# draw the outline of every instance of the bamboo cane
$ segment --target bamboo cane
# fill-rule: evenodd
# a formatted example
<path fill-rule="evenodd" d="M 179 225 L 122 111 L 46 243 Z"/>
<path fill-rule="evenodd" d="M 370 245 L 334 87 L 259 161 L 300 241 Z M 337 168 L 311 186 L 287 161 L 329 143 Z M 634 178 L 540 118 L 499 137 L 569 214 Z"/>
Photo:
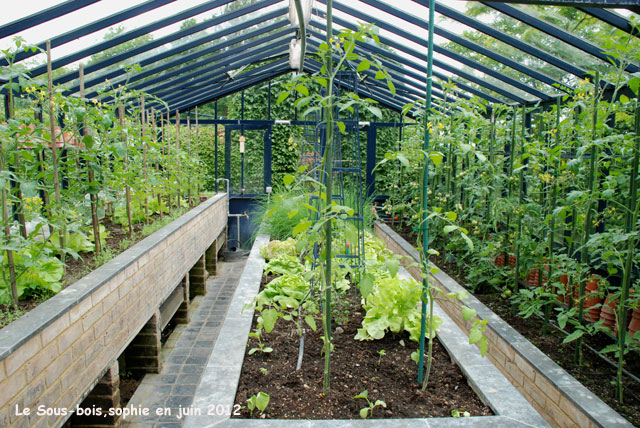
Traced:
<path fill-rule="evenodd" d="M 56 208 L 56 212 L 59 208 L 61 199 L 58 172 L 57 142 L 55 131 L 53 95 L 52 72 L 51 48 L 49 39 L 46 43 L 47 63 L 48 88 L 49 102 L 49 120 L 51 139 L 52 160 L 54 177 L 53 176 L 55 194 Z M 59 231 L 60 257 L 64 268 L 66 271 L 65 260 L 65 240 L 64 225 Z"/>
<path fill-rule="evenodd" d="M 99 221 L 97 213 L 97 196 L 93 190 L 90 194 L 91 214 L 94 237 L 95 255 L 99 257 L 101 250 L 101 246 L 99 230 Z M 81 63 L 79 67 L 79 73 L 80 95 L 81 99 L 84 99 L 85 95 L 84 76 L 84 65 Z M 92 185 L 95 181 L 94 172 L 91 164 L 88 165 L 88 179 L 90 187 L 94 190 Z M 83 136 L 89 136 L 89 131 L 86 122 L 83 119 Z M 91 149 L 87 148 L 87 152 L 89 153 Z"/>

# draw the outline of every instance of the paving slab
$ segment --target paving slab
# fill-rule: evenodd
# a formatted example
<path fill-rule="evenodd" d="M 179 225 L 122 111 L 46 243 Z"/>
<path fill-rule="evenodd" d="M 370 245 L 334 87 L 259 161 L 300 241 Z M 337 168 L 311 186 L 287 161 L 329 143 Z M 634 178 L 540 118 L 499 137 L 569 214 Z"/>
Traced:
<path fill-rule="evenodd" d="M 245 266 L 246 258 L 229 262 L 219 261 L 217 267 L 217 275 L 208 279 L 206 285 L 208 293 L 204 296 L 197 296 L 191 304 L 195 307 L 189 324 L 178 325 L 163 347 L 163 370 L 157 374 L 146 374 L 127 406 L 149 408 L 149 416 L 127 417 L 122 424 L 122 428 L 181 428 L 185 419 L 179 415 L 188 412 L 215 344 L 228 311 L 231 300 Z"/>

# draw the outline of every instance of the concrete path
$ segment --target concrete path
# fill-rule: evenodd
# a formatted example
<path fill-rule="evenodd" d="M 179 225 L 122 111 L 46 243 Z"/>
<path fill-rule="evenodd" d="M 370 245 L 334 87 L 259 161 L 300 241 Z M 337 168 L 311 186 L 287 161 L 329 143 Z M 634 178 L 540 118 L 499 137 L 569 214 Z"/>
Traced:
<path fill-rule="evenodd" d="M 185 418 L 179 418 L 181 408 L 186 408 L 190 406 L 225 318 L 230 303 L 245 265 L 246 257 L 232 262 L 219 262 L 217 276 L 207 279 L 207 295 L 196 297 L 192 303 L 196 309 L 192 310 L 191 323 L 178 325 L 163 347 L 164 362 L 162 372 L 158 374 L 146 374 L 127 407 L 138 409 L 148 409 L 148 416 L 130 416 L 123 420 L 122 428 L 181 428 Z"/>

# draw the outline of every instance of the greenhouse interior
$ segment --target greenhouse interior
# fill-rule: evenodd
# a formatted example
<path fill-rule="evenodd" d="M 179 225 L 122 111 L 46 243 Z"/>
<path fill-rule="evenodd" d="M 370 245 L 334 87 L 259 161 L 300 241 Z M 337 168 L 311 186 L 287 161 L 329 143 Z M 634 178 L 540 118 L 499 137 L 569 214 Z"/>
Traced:
<path fill-rule="evenodd" d="M 35 0 L 5 7 L 0 18 L 0 252 L 0 427 L 166 427 L 640 427 L 640 101 L 640 0 L 393 0 Z"/>

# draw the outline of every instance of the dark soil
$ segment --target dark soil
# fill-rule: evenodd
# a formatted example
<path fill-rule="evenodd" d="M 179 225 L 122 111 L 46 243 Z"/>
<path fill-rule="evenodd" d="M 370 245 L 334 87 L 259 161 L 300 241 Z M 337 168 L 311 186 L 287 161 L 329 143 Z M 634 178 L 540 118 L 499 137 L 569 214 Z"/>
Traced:
<path fill-rule="evenodd" d="M 120 403 L 121 407 L 125 407 L 133 396 L 140 383 L 141 383 L 144 376 L 144 374 L 133 374 L 127 373 L 127 376 L 123 377 L 121 374 L 119 389 L 120 389 Z"/>
<path fill-rule="evenodd" d="M 360 419 L 359 410 L 368 405 L 364 399 L 353 399 L 357 395 L 367 389 L 371 401 L 381 400 L 386 403 L 386 408 L 376 407 L 373 412 L 373 418 L 406 418 L 449 417 L 453 410 L 468 411 L 472 416 L 492 415 L 491 409 L 484 405 L 469 386 L 460 370 L 437 340 L 434 345 L 434 360 L 429 385 L 424 392 L 417 384 L 417 364 L 411 360 L 410 355 L 417 347 L 417 343 L 409 341 L 408 334 L 387 334 L 384 339 L 376 341 L 358 341 L 353 339 L 364 315 L 364 310 L 357 305 L 351 304 L 349 320 L 339 327 L 344 331 L 334 333 L 334 350 L 331 361 L 331 388 L 323 395 L 324 357 L 321 353 L 322 346 L 321 331 L 307 331 L 303 364 L 300 371 L 295 370 L 298 355 L 299 339 L 294 324 L 280 320 L 272 332 L 264 336 L 263 342 L 274 350 L 266 355 L 258 352 L 251 356 L 246 353 L 235 403 L 245 407 L 247 398 L 261 391 L 270 395 L 270 402 L 263 416 L 256 410 L 253 417 L 289 419 Z M 247 350 L 257 346 L 257 340 L 251 337 Z M 243 408 L 241 418 L 249 418 L 249 411 Z M 386 353 L 381 359 L 377 353 L 384 349 Z"/>
<path fill-rule="evenodd" d="M 542 335 L 543 327 L 543 320 L 534 316 L 525 319 L 515 314 L 511 303 L 496 293 L 484 294 L 477 294 L 475 296 L 532 343 L 606 403 L 636 426 L 640 426 L 640 385 L 628 376 L 624 376 L 625 398 L 624 404 L 620 404 L 615 397 L 615 390 L 616 368 L 609 363 L 602 359 L 601 355 L 583 347 L 583 366 L 577 366 L 574 361 L 575 343 L 562 344 L 566 334 L 551 326 L 548 335 Z M 457 265 L 448 263 L 442 255 L 433 259 L 434 263 L 463 286 L 467 285 L 464 270 L 459 276 Z M 585 344 L 597 351 L 616 342 L 613 338 L 603 333 L 590 337 L 585 337 Z M 631 352 L 625 356 L 625 369 L 636 377 L 640 377 L 640 355 L 636 352 Z M 415 232 L 404 230 L 397 232 L 409 242 L 415 244 Z M 608 354 L 609 359 L 613 358 L 613 354 Z M 571 331 L 568 325 L 566 330 Z"/>
<path fill-rule="evenodd" d="M 83 276 L 88 273 L 87 269 L 94 265 L 95 256 L 93 252 L 90 253 L 80 253 L 80 257 L 76 259 L 69 257 L 64 261 L 67 265 L 63 285 L 64 288 L 72 284 Z M 105 228 L 108 233 L 106 240 L 106 247 L 110 249 L 116 255 L 125 249 L 120 248 L 121 243 L 129 238 L 128 232 L 125 227 L 111 222 L 104 218 L 101 223 Z M 133 225 L 134 238 L 131 242 L 131 246 L 143 239 L 140 233 L 146 223 L 138 223 Z M 151 216 L 150 223 L 160 216 Z"/>

